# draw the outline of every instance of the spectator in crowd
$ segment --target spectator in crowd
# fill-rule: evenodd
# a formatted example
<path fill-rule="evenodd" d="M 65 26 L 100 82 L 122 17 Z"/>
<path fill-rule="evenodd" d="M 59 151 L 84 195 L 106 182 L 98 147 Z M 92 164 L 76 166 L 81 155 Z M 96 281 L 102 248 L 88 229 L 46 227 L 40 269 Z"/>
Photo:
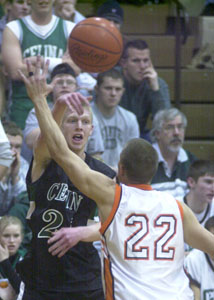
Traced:
<path fill-rule="evenodd" d="M 2 300 L 13 300 L 17 299 L 17 295 L 19 292 L 21 281 L 20 277 L 16 272 L 16 266 L 17 262 L 21 260 L 26 255 L 26 250 L 20 248 L 22 242 L 23 236 L 23 231 L 22 222 L 18 218 L 11 216 L 3 216 L 0 220 L 0 277 L 5 283 L 5 288 L 0 287 L 0 296 Z"/>
<path fill-rule="evenodd" d="M 8 210 L 14 205 L 17 200 L 17 197 L 21 192 L 26 191 L 26 185 L 25 180 L 26 176 L 29 166 L 28 162 L 21 156 L 21 149 L 23 138 L 22 130 L 13 122 L 9 121 L 3 122 L 4 129 L 10 143 L 11 148 L 13 157 L 13 162 L 5 175 L 0 182 L 0 216 L 7 214 Z"/>
<path fill-rule="evenodd" d="M 4 3 L 4 8 L 5 12 L 4 16 L 0 19 L 0 51 L 1 49 L 2 41 L 2 37 L 3 31 L 7 23 L 12 21 L 23 17 L 29 14 L 30 14 L 30 8 L 31 10 L 30 1 L 28 0 L 6 0 Z"/>
<path fill-rule="evenodd" d="M 0 114 L 2 117 L 3 113 L 7 116 L 8 105 L 7 104 L 5 100 L 9 97 L 8 93 L 10 89 L 10 85 L 5 76 L 5 72 L 3 71 L 2 64 L 1 50 L 2 44 L 2 37 L 3 31 L 7 23 L 13 20 L 24 17 L 30 13 L 30 1 L 28 0 L 6 0 L 4 3 L 4 9 L 5 13 L 3 17 L 0 20 L 0 65 L 1 63 L 0 70 Z"/>
<path fill-rule="evenodd" d="M 96 206 L 95 202 L 78 191 L 61 168 L 51 158 L 43 136 L 37 139 L 37 144 L 34 150 L 34 156 L 27 177 L 27 182 L 31 207 L 33 213 L 28 215 L 30 225 L 32 232 L 32 240 L 29 257 L 20 262 L 18 270 L 22 279 L 25 284 L 23 299 L 29 300 L 36 299 L 46 300 L 71 299 L 80 300 L 84 299 L 93 300 L 104 300 L 101 280 L 100 259 L 96 249 L 93 247 L 92 243 L 78 243 L 64 255 L 60 259 L 51 255 L 49 252 L 48 240 L 54 233 L 68 236 L 71 228 L 75 229 L 75 235 L 69 236 L 66 240 L 79 242 L 80 236 L 77 227 L 81 230 L 95 210 Z M 112 169 L 100 161 L 93 158 L 85 152 L 85 147 L 88 138 L 92 131 L 92 112 L 90 107 L 85 107 L 83 115 L 79 116 L 77 112 L 68 110 L 65 114 L 67 107 L 64 93 L 60 97 L 55 103 L 52 113 L 57 121 L 61 126 L 64 135 L 70 148 L 94 170 L 96 170 L 112 178 L 116 175 Z M 40 90 L 47 95 L 51 88 L 55 87 L 57 82 L 52 85 L 46 85 L 46 79 Z M 95 227 L 97 235 L 99 225 L 95 224 L 86 228 Z M 38 66 L 42 68 L 40 57 L 38 57 Z M 79 93 L 74 93 L 75 97 L 84 97 Z M 32 93 L 39 96 L 36 90 Z M 45 78 L 48 70 L 46 64 L 46 69 Z M 38 74 L 38 67 L 35 73 Z M 62 81 L 62 77 L 57 79 Z"/>
<path fill-rule="evenodd" d="M 120 31 L 124 20 L 124 13 L 122 8 L 119 3 L 115 0 L 108 0 L 98 7 L 97 14 L 98 17 L 104 18 L 110 21 L 111 21 Z"/>
<path fill-rule="evenodd" d="M 5 132 L 0 119 L 0 179 L 1 181 L 11 164 L 12 164 L 13 160 L 12 152 L 10 148 L 10 144 Z"/>
<path fill-rule="evenodd" d="M 54 69 L 51 74 L 51 81 L 54 85 L 51 96 L 52 96 L 52 102 L 50 103 L 50 107 L 53 107 L 53 105 L 57 100 L 61 96 L 66 93 L 74 92 L 77 88 L 76 76 L 74 71 L 70 65 L 66 63 L 58 64 Z M 32 151 L 36 140 L 40 133 L 40 131 L 34 108 L 29 113 L 28 118 L 27 116 L 24 132 L 24 138 L 27 146 L 23 147 L 23 154 L 26 159 L 30 161 L 32 157 Z M 97 119 L 94 116 L 93 121 L 93 131 L 91 135 L 88 140 L 86 149 L 88 153 L 94 156 L 99 155 L 104 151 L 104 148 L 102 138 Z"/>
<path fill-rule="evenodd" d="M 208 218 L 214 215 L 214 162 L 209 160 L 195 160 L 191 165 L 188 172 L 187 177 L 187 181 L 189 190 L 183 199 L 184 203 L 189 206 L 195 215 L 201 225 L 205 226 L 204 225 Z"/>
<path fill-rule="evenodd" d="M 178 199 L 182 198 L 185 194 L 187 189 L 187 185 L 186 181 L 189 168 L 191 164 L 196 158 L 193 154 L 183 149 L 183 144 L 185 136 L 185 130 L 187 125 L 187 121 L 186 117 L 182 112 L 175 108 L 169 108 L 171 109 L 160 110 L 155 116 L 153 120 L 152 128 L 151 133 L 151 140 L 154 142 L 153 145 L 157 152 L 158 153 L 159 163 L 157 171 L 153 178 L 152 183 L 153 188 L 160 190 L 164 190 L 169 192 Z"/>
<path fill-rule="evenodd" d="M 121 61 L 122 69 L 125 81 L 125 90 L 120 103 L 121 106 L 133 112 L 137 117 L 140 128 L 140 133 L 142 137 L 148 139 L 146 124 L 150 114 L 154 117 L 158 110 L 170 107 L 170 97 L 167 83 L 162 79 L 158 77 L 158 74 L 152 63 L 150 50 L 146 42 L 138 39 L 128 41 L 125 45 Z"/>
<path fill-rule="evenodd" d="M 103 285 L 106 299 L 115 297 L 119 299 L 160 299 L 178 299 L 182 300 L 193 299 L 192 293 L 189 287 L 189 283 L 183 269 L 184 257 L 183 240 L 214 257 L 214 236 L 199 224 L 190 209 L 183 203 L 178 202 L 169 194 L 152 190 L 149 183 L 156 170 L 158 163 L 157 153 L 151 144 L 140 138 L 132 139 L 123 150 L 120 157 L 118 177 L 121 183 L 120 185 L 110 178 L 91 169 L 75 152 L 70 150 L 66 141 L 59 127 L 54 120 L 47 104 L 45 91 L 40 86 L 44 86 L 46 67 L 43 74 L 38 76 L 39 72 L 30 79 L 22 75 L 30 97 L 34 103 L 41 130 L 51 157 L 61 165 L 69 177 L 82 192 L 95 200 L 98 205 L 102 223 L 101 231 L 102 235 L 103 271 Z M 71 108 L 74 113 L 78 112 L 80 118 L 85 115 L 85 106 L 81 106 L 82 102 L 89 107 L 89 103 L 85 97 L 73 93 L 64 95 L 63 99 Z M 41 66 L 38 62 L 38 71 Z M 29 64 L 29 73 L 32 68 Z"/>
<path fill-rule="evenodd" d="M 75 23 L 75 24 L 85 19 L 85 17 L 79 12 L 75 9 L 75 8 L 77 1 L 78 0 L 56 0 L 54 3 L 54 11 L 57 16 L 63 19 L 71 21 Z"/>
<path fill-rule="evenodd" d="M 58 63 L 67 62 L 74 68 L 75 72 L 79 73 L 80 69 L 75 65 L 71 59 L 67 49 L 67 41 L 70 33 L 75 25 L 74 23 L 66 20 L 62 20 L 53 14 L 53 1 L 48 1 L 44 8 L 43 2 L 35 0 L 31 4 L 31 14 L 21 19 L 7 23 L 3 33 L 2 50 L 2 56 L 6 70 L 12 81 L 12 97 L 11 110 L 9 116 L 22 129 L 24 128 L 26 117 L 33 106 L 27 95 L 25 87 L 19 75 L 18 70 L 21 70 L 26 73 L 26 58 L 30 59 L 33 65 L 35 66 L 36 56 L 40 55 L 44 61 L 49 58 L 50 62 L 49 74 Z"/>
<path fill-rule="evenodd" d="M 135 115 L 131 112 L 123 108 L 119 105 L 122 95 L 124 91 L 124 82 L 122 74 L 117 69 L 112 69 L 105 72 L 98 74 L 97 81 L 97 85 L 95 89 L 96 93 L 95 99 L 92 103 L 92 109 L 95 116 L 97 117 L 104 144 L 104 151 L 101 157 L 104 162 L 115 169 L 117 169 L 118 161 L 119 163 L 120 154 L 123 148 L 128 141 L 133 138 L 139 137 L 139 126 Z"/>
<path fill-rule="evenodd" d="M 211 256 L 208 254 L 194 248 L 185 258 L 185 267 L 187 274 L 190 279 L 190 285 L 194 293 L 194 300 L 206 300 L 210 299 L 210 300 L 214 299 L 214 256 Z M 207 220 L 204 227 L 214 235 L 214 215 Z"/>

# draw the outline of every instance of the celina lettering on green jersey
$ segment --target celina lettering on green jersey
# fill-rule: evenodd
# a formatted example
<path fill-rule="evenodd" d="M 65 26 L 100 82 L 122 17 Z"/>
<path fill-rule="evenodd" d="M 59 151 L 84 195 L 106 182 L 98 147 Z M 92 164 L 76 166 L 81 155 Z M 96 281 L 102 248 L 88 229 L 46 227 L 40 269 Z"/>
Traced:
<path fill-rule="evenodd" d="M 57 47 L 59 46 L 49 44 L 44 45 L 38 44 L 40 45 L 34 45 L 24 50 L 23 55 L 24 58 L 34 56 L 40 55 L 45 57 L 49 57 L 60 58 L 62 57 L 64 53 L 64 49 Z"/>

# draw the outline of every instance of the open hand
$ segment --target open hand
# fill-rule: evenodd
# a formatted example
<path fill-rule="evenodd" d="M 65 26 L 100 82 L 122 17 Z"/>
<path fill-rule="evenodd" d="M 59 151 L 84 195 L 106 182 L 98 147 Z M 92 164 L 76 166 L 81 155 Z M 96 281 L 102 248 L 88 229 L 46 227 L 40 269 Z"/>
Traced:
<path fill-rule="evenodd" d="M 47 84 L 46 80 L 48 73 L 49 60 L 48 60 L 44 63 L 42 63 L 42 60 L 40 56 L 37 56 L 35 65 L 35 69 L 33 66 L 31 60 L 26 59 L 27 69 L 28 73 L 28 77 L 24 75 L 24 73 L 20 70 L 18 70 L 20 76 L 25 84 L 28 95 L 33 102 L 35 102 L 42 97 L 46 97 L 52 90 L 53 88 L 52 84 Z"/>
<path fill-rule="evenodd" d="M 54 255 L 58 255 L 59 258 L 63 256 L 68 250 L 74 246 L 82 239 L 82 235 L 84 228 L 82 227 L 70 227 L 68 228 L 62 228 L 59 230 L 53 233 L 53 236 L 48 240 L 48 244 L 53 244 L 49 247 L 48 251 L 54 256 Z"/>

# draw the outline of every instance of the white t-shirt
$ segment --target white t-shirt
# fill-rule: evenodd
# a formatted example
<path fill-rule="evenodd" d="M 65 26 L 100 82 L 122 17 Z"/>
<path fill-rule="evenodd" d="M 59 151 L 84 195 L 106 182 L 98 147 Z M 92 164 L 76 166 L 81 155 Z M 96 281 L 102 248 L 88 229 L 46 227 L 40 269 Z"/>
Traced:
<path fill-rule="evenodd" d="M 210 259 L 208 255 L 201 251 L 197 249 L 194 249 L 186 256 L 184 266 L 185 264 L 185 268 L 187 271 L 188 275 L 195 285 L 199 287 L 201 292 L 201 300 L 213 300 L 214 298 L 214 261 Z"/>

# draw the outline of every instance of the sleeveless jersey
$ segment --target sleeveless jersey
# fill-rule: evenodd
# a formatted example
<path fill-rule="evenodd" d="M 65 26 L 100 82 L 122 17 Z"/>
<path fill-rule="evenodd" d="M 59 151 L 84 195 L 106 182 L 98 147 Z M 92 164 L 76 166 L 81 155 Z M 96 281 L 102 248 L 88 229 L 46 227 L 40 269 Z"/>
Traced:
<path fill-rule="evenodd" d="M 169 194 L 162 192 L 154 191 L 149 185 L 123 186 L 116 185 L 116 189 L 114 206 L 109 217 L 102 225 L 101 229 L 103 249 L 102 253 L 103 257 L 102 262 L 103 280 L 105 280 L 105 292 L 106 300 L 114 299 L 115 300 L 123 299 L 140 300 L 155 300 L 159 299 L 170 300 L 185 300 L 193 299 L 193 294 L 189 287 L 189 281 L 183 269 L 184 255 L 184 248 L 182 218 L 183 211 L 181 205 Z"/>
<path fill-rule="evenodd" d="M 31 164 L 27 177 L 27 182 L 29 197 L 30 201 L 35 201 L 35 209 L 30 217 L 29 224 L 33 234 L 30 252 L 28 256 L 18 265 L 18 270 L 22 279 L 28 288 L 32 287 L 37 290 L 42 290 L 54 292 L 71 292 L 93 290 L 98 289 L 102 287 L 101 278 L 101 270 L 100 259 L 96 250 L 91 243 L 80 242 L 70 250 L 61 258 L 51 255 L 48 251 L 49 246 L 47 241 L 53 231 L 57 230 L 63 227 L 85 226 L 90 215 L 92 215 L 96 207 L 96 203 L 80 192 L 72 183 L 61 167 L 60 167 L 52 160 L 45 171 L 39 179 L 33 183 L 31 181 Z M 112 178 L 115 177 L 115 172 L 99 160 L 97 160 L 86 154 L 86 162 L 90 168 L 100 172 Z"/>
<path fill-rule="evenodd" d="M 34 28 L 27 24 L 25 18 L 17 20 L 18 23 L 21 30 L 21 49 L 23 58 L 40 55 L 46 57 L 61 58 L 66 50 L 67 44 L 67 38 L 68 34 L 66 30 L 65 21 L 57 17 L 54 24 L 49 32 L 44 36 L 37 33 Z M 11 115 L 11 119 L 14 120 L 23 130 L 28 113 L 33 107 L 33 103 L 28 97 L 24 83 L 21 81 L 12 81 L 12 98 Z"/>

